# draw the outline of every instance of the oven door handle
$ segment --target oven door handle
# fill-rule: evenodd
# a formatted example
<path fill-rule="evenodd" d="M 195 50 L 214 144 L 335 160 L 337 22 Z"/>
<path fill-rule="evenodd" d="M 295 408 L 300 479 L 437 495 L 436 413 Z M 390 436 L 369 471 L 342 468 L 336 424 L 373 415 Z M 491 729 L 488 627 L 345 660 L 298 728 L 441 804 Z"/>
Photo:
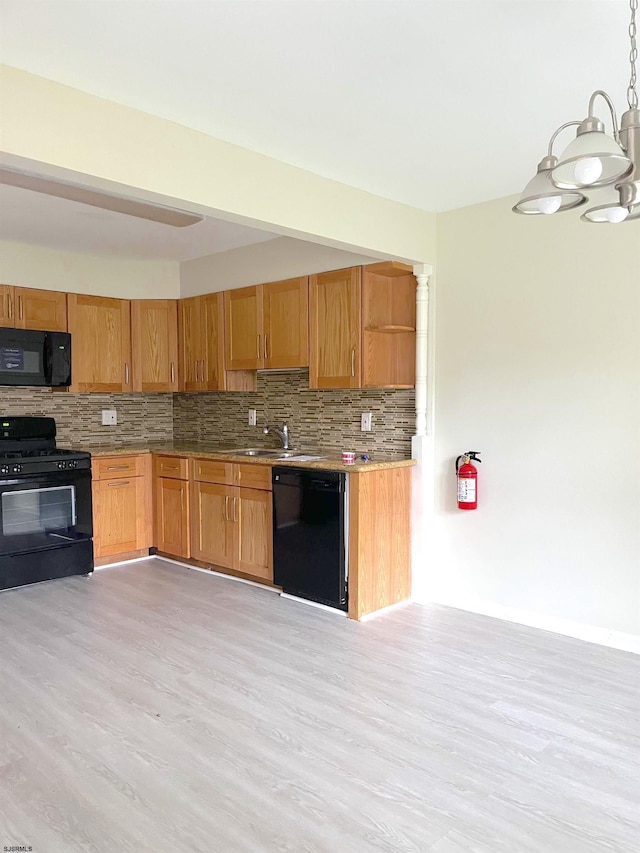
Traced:
<path fill-rule="evenodd" d="M 26 481 L 23 479 L 13 479 L 9 480 L 0 480 L 0 486 L 9 485 L 23 484 L 28 481 Z"/>

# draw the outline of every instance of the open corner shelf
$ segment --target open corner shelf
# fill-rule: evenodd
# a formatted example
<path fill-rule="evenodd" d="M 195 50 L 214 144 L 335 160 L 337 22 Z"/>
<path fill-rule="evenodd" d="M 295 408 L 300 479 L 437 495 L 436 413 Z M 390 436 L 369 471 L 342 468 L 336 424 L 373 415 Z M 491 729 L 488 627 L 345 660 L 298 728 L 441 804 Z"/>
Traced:
<path fill-rule="evenodd" d="M 414 326 L 398 325 L 382 325 L 378 326 L 374 326 L 366 327 L 365 331 L 391 334 L 406 333 L 411 333 L 416 331 Z"/>

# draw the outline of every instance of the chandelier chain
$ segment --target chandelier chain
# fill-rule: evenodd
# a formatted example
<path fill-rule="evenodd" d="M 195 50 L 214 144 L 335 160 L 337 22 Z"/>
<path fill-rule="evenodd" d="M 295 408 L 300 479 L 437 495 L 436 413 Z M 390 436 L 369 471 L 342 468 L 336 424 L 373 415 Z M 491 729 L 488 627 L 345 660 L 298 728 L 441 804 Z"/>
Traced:
<path fill-rule="evenodd" d="M 638 95 L 636 86 L 637 80 L 636 64 L 638 56 L 638 52 L 636 40 L 637 33 L 636 18 L 636 12 L 638 8 L 638 0 L 630 0 L 631 16 L 629 27 L 629 35 L 631 43 L 629 58 L 631 69 L 630 79 L 627 94 L 629 108 L 633 110 L 638 108 Z"/>

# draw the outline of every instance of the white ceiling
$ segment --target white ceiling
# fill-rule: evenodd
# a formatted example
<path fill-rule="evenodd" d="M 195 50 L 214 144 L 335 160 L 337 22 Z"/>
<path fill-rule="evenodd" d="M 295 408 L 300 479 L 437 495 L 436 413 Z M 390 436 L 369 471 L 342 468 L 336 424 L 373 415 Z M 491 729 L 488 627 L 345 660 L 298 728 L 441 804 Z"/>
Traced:
<path fill-rule="evenodd" d="M 211 218 L 185 228 L 178 228 L 11 186 L 0 185 L 0 238 L 72 251 L 133 258 L 184 261 L 273 239 L 279 235 Z"/>
<path fill-rule="evenodd" d="M 597 87 L 609 90 L 623 110 L 628 76 L 627 0 L 355 0 L 29 0 L 0 0 L 3 62 L 92 93 L 167 118 L 309 170 L 427 210 L 442 210 L 518 192 L 533 174 L 553 129 L 564 121 L 585 117 L 589 93 Z"/>

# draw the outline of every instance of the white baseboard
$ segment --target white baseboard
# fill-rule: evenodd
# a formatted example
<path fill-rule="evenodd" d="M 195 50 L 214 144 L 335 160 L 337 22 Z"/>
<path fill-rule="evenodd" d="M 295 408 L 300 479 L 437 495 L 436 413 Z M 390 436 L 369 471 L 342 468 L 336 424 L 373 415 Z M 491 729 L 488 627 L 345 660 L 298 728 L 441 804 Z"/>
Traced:
<path fill-rule="evenodd" d="M 343 617 L 347 617 L 347 613 L 337 608 L 325 605 L 321 603 L 283 592 L 281 592 L 279 597 L 286 599 L 329 612 Z"/>
<path fill-rule="evenodd" d="M 144 559 L 156 559 L 175 564 L 185 568 L 230 580 L 240 583 L 256 587 L 260 589 L 275 593 L 280 595 L 280 589 L 239 577 L 214 570 L 206 569 L 180 561 L 176 559 L 166 557 L 155 554 Z"/>
<path fill-rule="evenodd" d="M 100 571 L 104 569 L 108 569 L 114 567 L 128 564 L 156 558 L 155 555 L 146 555 L 141 557 L 117 561 L 112 563 L 104 564 L 99 566 L 95 566 L 93 571 Z"/>
<path fill-rule="evenodd" d="M 406 606 L 412 603 L 413 599 L 409 598 L 399 602 L 389 605 L 378 610 L 361 616 L 359 621 L 362 622 L 369 621 L 385 615 L 393 611 Z"/>
<path fill-rule="evenodd" d="M 432 599 L 419 602 L 425 604 L 432 603 L 483 615 L 570 637 L 584 641 L 640 655 L 640 636 L 626 633 L 552 616 L 505 606 L 494 602 L 477 599 L 462 600 L 452 599 Z"/>

